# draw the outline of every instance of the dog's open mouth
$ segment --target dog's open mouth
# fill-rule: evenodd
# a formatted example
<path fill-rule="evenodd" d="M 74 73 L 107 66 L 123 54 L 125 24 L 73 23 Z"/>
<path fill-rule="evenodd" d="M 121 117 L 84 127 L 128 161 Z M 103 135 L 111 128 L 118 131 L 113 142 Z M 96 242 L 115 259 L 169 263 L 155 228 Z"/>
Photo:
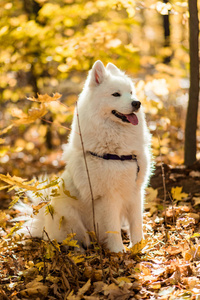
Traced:
<path fill-rule="evenodd" d="M 112 114 L 113 114 L 124 122 L 130 123 L 134 125 L 137 125 L 138 123 L 138 119 L 136 115 L 136 114 L 133 113 L 129 114 L 123 114 L 119 112 L 115 111 L 117 110 L 112 110 Z"/>

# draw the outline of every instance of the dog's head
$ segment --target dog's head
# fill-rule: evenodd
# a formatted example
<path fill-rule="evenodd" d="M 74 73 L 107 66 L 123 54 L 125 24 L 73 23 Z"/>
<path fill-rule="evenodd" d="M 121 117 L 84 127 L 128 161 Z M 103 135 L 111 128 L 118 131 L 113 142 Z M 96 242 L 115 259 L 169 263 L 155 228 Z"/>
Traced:
<path fill-rule="evenodd" d="M 86 82 L 85 89 L 91 101 L 95 102 L 95 108 L 99 112 L 106 118 L 108 118 L 114 122 L 118 122 L 124 125 L 127 124 L 138 125 L 138 117 L 140 112 L 141 102 L 136 98 L 134 86 L 130 78 L 117 68 L 114 64 L 110 63 L 105 68 L 102 62 L 99 60 L 94 63 Z"/>

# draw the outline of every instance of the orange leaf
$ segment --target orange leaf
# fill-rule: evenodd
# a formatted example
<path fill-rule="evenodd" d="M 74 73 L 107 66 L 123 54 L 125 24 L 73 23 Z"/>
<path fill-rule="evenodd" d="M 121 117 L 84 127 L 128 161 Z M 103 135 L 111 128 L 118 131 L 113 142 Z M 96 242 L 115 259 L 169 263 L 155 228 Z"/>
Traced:
<path fill-rule="evenodd" d="M 28 111 L 28 114 L 27 114 L 22 111 L 18 109 L 16 109 L 12 112 L 12 116 L 19 118 L 18 120 L 13 120 L 14 125 L 27 124 L 34 122 L 38 119 L 45 115 L 47 112 L 45 104 L 42 103 L 40 106 L 40 108 L 33 108 Z"/>
<path fill-rule="evenodd" d="M 32 97 L 28 97 L 27 99 L 31 101 L 40 102 L 45 103 L 53 101 L 57 101 L 62 95 L 58 93 L 53 94 L 53 97 L 52 97 L 47 94 L 43 95 L 38 94 L 38 98 Z"/>

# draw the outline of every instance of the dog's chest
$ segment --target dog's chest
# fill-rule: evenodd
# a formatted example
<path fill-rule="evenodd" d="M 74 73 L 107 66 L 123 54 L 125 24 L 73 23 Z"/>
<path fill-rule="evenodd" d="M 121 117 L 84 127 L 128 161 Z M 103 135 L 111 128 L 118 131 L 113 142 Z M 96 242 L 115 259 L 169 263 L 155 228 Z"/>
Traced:
<path fill-rule="evenodd" d="M 90 163 L 90 171 L 92 184 L 94 191 L 96 195 L 118 193 L 122 195 L 125 194 L 133 193 L 137 186 L 138 169 L 136 161 L 110 161 L 104 160 L 100 158 L 94 158 Z"/>

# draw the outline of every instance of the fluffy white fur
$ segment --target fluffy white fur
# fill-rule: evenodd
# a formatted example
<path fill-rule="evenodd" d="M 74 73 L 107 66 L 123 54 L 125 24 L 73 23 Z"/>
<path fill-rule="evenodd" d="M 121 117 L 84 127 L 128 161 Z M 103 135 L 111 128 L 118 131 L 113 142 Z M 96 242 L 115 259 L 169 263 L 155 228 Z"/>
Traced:
<path fill-rule="evenodd" d="M 96 225 L 98 229 L 99 241 L 111 251 L 116 252 L 123 251 L 124 247 L 121 236 L 121 228 L 125 221 L 128 225 L 130 236 L 131 246 L 143 239 L 142 220 L 144 190 L 150 174 L 150 136 L 146 124 L 142 106 L 136 113 L 138 121 L 137 125 L 122 121 L 112 113 L 113 109 L 124 114 L 131 114 L 133 110 L 132 101 L 136 99 L 135 91 L 132 81 L 114 65 L 110 63 L 105 68 L 101 61 L 96 61 L 90 72 L 77 104 L 80 124 L 87 162 L 94 196 Z M 43 227 L 48 233 L 50 238 L 62 242 L 69 233 L 75 232 L 77 241 L 86 247 L 90 245 L 90 239 L 87 231 L 94 231 L 93 223 L 92 204 L 91 196 L 77 121 L 77 111 L 75 111 L 68 143 L 65 148 L 63 157 L 66 162 L 66 167 L 61 177 L 61 196 L 52 197 L 50 203 L 54 209 L 54 215 L 44 213 L 45 208 L 40 209 L 39 213 L 23 225 L 29 228 L 30 235 L 42 238 Z M 90 151 L 100 155 L 107 154 L 127 155 L 136 154 L 140 170 L 137 174 L 137 161 L 122 161 L 108 160 L 90 155 Z M 67 196 L 62 190 L 62 181 L 64 181 L 65 187 L 77 200 Z M 112 95 L 117 92 L 122 96 L 116 97 Z M 33 198 L 34 203 L 42 200 Z"/>

